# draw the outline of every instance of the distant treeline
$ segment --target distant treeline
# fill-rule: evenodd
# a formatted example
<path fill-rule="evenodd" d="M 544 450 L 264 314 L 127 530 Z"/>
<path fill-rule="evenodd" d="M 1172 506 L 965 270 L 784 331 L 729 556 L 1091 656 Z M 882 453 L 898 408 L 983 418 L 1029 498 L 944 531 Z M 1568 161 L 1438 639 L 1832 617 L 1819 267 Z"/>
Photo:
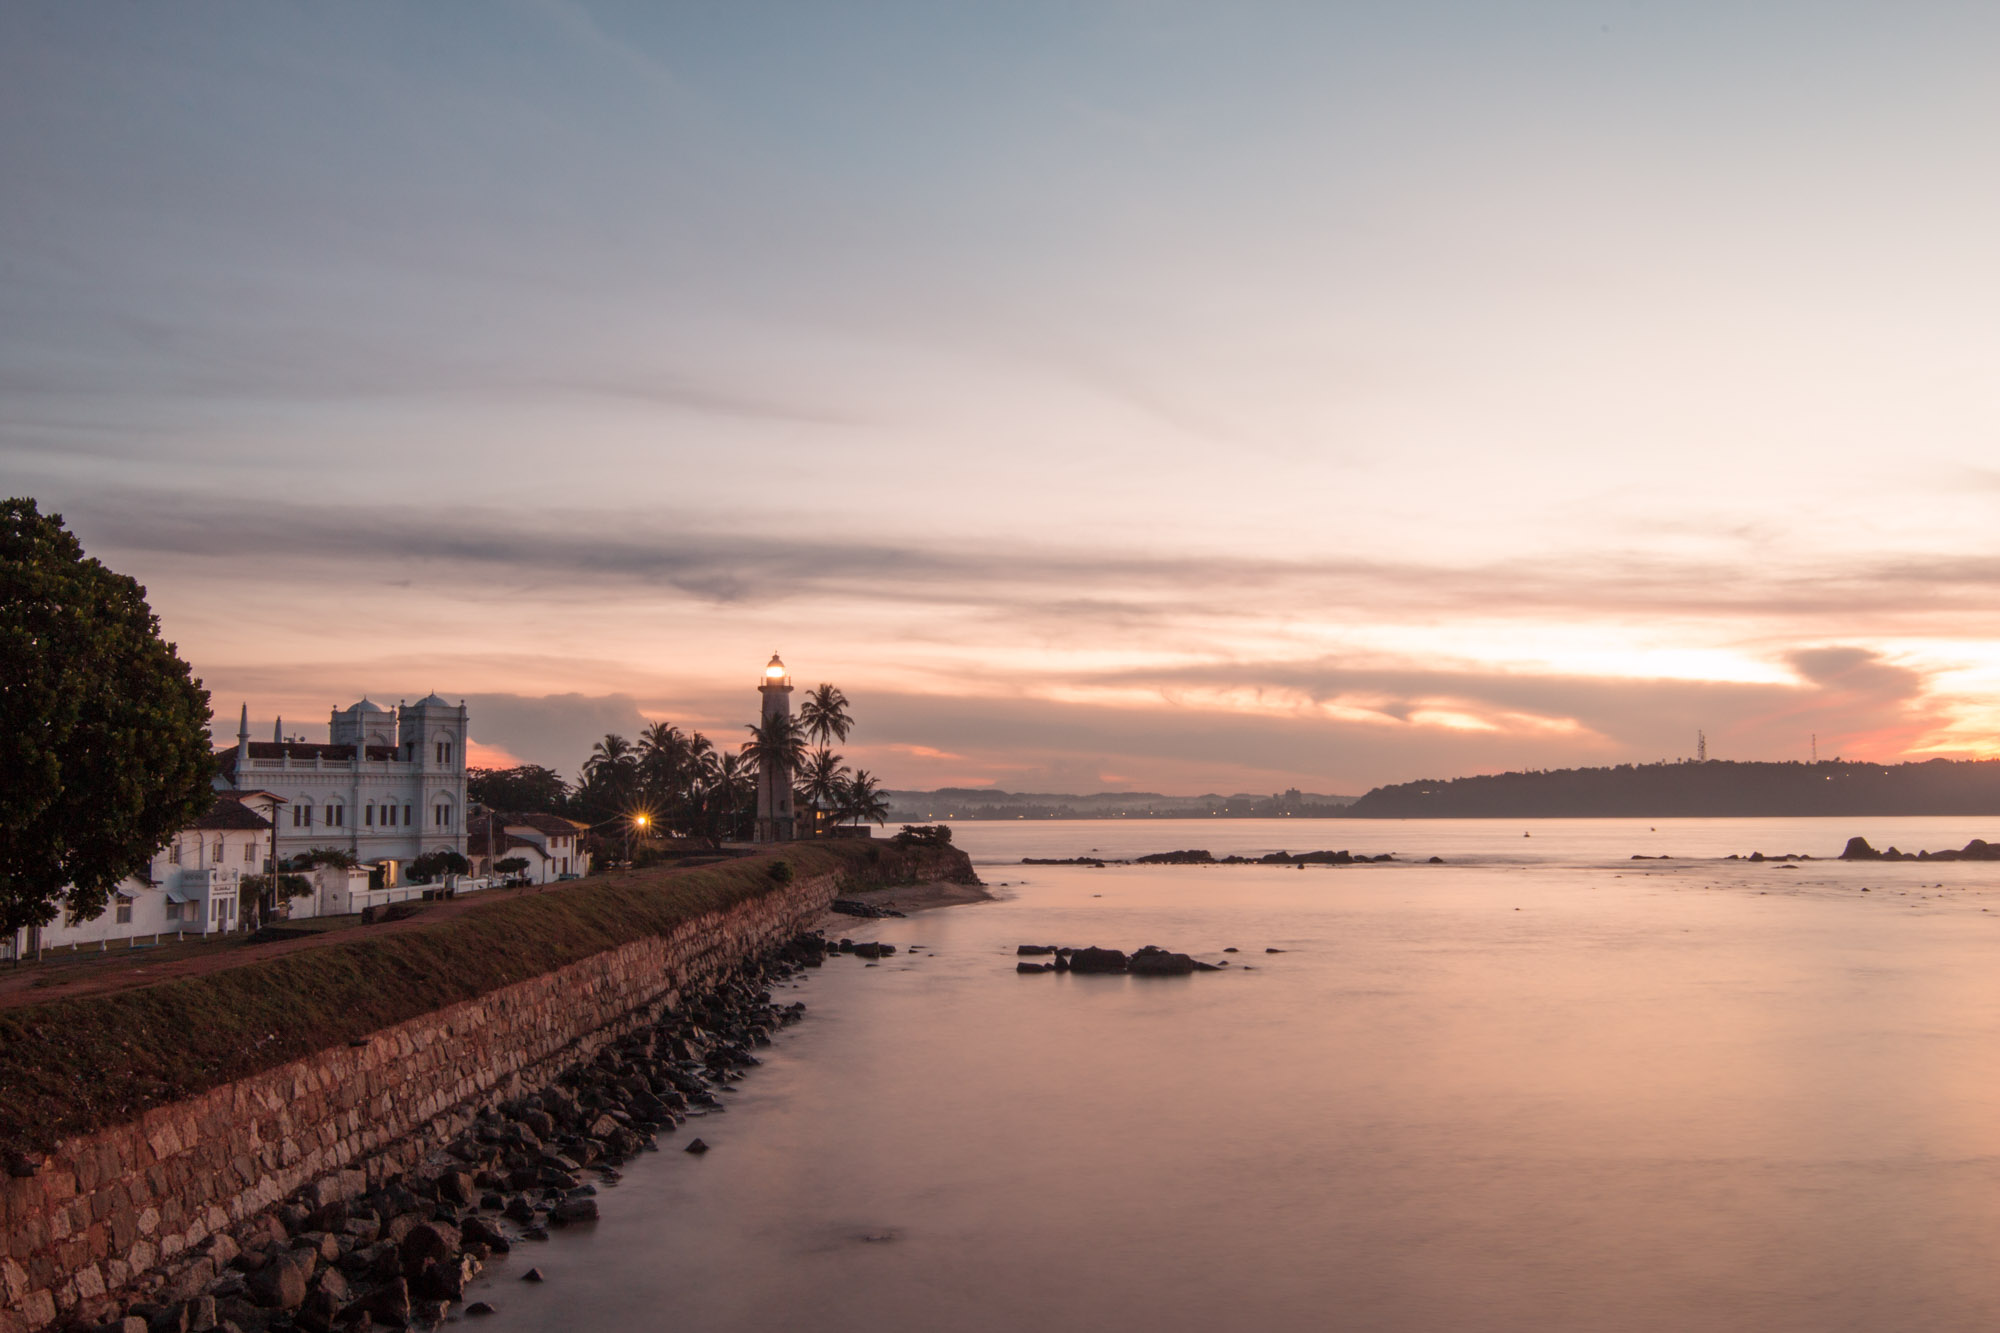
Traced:
<path fill-rule="evenodd" d="M 2000 815 L 2000 761 L 1933 760 L 1892 765 L 1841 761 L 1777 763 L 1702 761 L 1526 772 L 1405 783 L 1373 789 L 1341 813 L 1356 818 L 1469 817 L 1650 817 Z"/>
<path fill-rule="evenodd" d="M 1169 796 L 1154 792 L 1110 792 L 1085 794 L 1015 793 L 993 788 L 943 788 L 932 791 L 888 791 L 892 820 L 1070 820 L 1083 819 L 1339 817 L 1353 797 L 1300 792 L 1297 788 L 1266 796 L 1247 793 Z"/>

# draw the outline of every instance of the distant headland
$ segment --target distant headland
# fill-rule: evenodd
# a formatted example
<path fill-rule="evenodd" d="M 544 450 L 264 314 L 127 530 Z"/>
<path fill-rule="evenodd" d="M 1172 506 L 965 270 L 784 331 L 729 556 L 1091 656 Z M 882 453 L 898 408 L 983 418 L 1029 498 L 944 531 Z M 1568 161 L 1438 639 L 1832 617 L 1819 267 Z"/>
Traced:
<path fill-rule="evenodd" d="M 1270 818 L 1480 818 L 1913 816 L 2000 815 L 2000 760 L 1931 760 L 1888 765 L 1840 760 L 1783 763 L 1711 760 L 1515 772 L 1379 786 L 1358 797 L 1289 791 L 1266 797 L 1253 794 L 1177 796 L 1148 792 L 1110 792 L 1085 795 L 1009 792 L 988 787 L 888 792 L 892 820 L 923 822 L 938 820 Z"/>

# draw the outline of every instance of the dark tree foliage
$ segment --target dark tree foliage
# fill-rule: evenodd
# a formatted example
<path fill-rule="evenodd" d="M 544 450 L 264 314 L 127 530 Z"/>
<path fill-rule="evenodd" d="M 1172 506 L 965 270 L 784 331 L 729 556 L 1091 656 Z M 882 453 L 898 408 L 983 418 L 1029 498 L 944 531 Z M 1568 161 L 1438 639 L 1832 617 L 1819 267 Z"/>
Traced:
<path fill-rule="evenodd" d="M 0 933 L 51 922 L 61 907 L 84 919 L 100 914 L 115 884 L 142 869 L 174 833 L 205 812 L 213 801 L 209 696 L 161 633 L 140 585 L 88 558 L 57 515 L 41 515 L 32 499 L 0 502 Z"/>
<path fill-rule="evenodd" d="M 898 846 L 949 846 L 952 842 L 951 828 L 946 825 L 904 825 L 891 841 Z"/>
<path fill-rule="evenodd" d="M 409 861 L 407 868 L 412 878 L 420 882 L 430 882 L 449 874 L 465 875 L 471 872 L 471 862 L 457 851 L 439 850 L 419 855 Z"/>
<path fill-rule="evenodd" d="M 507 769 L 474 768 L 468 770 L 468 798 L 491 809 L 515 813 L 536 813 L 563 815 L 569 807 L 571 794 L 569 786 L 557 772 L 542 766 L 529 764 Z"/>
<path fill-rule="evenodd" d="M 1406 783 L 1373 789 L 1345 811 L 1353 817 L 1729 817 L 2000 814 L 2000 762 L 1934 760 L 1888 765 L 1836 760 L 1809 763 L 1707 761 L 1527 772 Z"/>

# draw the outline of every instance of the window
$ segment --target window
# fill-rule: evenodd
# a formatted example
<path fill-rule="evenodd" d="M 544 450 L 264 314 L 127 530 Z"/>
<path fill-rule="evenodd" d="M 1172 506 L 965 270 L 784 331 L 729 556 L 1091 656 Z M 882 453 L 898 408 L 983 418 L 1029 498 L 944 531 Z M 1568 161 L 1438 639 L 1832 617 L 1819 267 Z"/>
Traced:
<path fill-rule="evenodd" d="M 408 804 L 402 805 L 401 823 L 406 826 L 413 824 L 412 806 Z"/>
<path fill-rule="evenodd" d="M 373 803 L 370 803 L 365 806 L 364 813 L 364 826 L 372 826 L 375 824 L 375 807 Z"/>
<path fill-rule="evenodd" d="M 330 804 L 326 809 L 325 823 L 330 827 L 339 827 L 344 826 L 344 806 Z"/>
<path fill-rule="evenodd" d="M 313 823 L 313 811 L 309 804 L 295 805 L 292 811 L 293 821 L 293 827 L 311 827 Z"/>
<path fill-rule="evenodd" d="M 178 922 L 181 918 L 181 904 L 170 900 L 165 904 L 165 919 L 170 922 Z"/>
<path fill-rule="evenodd" d="M 169 847 L 169 862 L 178 866 L 181 862 L 181 846 L 177 840 Z"/>
<path fill-rule="evenodd" d="M 253 842 L 249 842 L 244 846 L 243 853 L 243 859 L 245 864 L 254 865 L 256 854 L 256 844 Z"/>
<path fill-rule="evenodd" d="M 119 897 L 116 908 L 116 920 L 118 924 L 131 924 L 133 917 L 133 906 L 131 900 Z"/>
<path fill-rule="evenodd" d="M 212 865 L 220 866 L 224 857 L 224 845 L 222 840 L 218 837 L 213 846 L 211 860 Z"/>

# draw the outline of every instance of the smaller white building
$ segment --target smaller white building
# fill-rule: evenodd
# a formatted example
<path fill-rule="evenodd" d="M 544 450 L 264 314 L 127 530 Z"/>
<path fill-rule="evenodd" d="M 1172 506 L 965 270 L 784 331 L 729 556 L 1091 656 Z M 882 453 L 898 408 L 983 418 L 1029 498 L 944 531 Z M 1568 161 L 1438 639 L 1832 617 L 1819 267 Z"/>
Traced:
<path fill-rule="evenodd" d="M 566 818 L 543 814 L 509 814 L 486 812 L 476 817 L 468 832 L 468 855 L 478 876 L 544 885 L 589 874 L 590 857 L 583 840 L 589 826 Z M 496 869 L 500 863 L 513 859 L 527 861 L 527 869 L 509 874 Z"/>
<path fill-rule="evenodd" d="M 190 936 L 227 932 L 245 924 L 241 880 L 267 872 L 273 811 L 284 802 L 270 792 L 250 791 L 222 795 L 208 813 L 181 831 L 151 861 L 145 872 L 122 881 L 114 890 L 103 914 L 83 921 L 64 913 L 48 926 L 17 931 L 11 939 L 0 939 L 0 958 L 29 956 L 40 950 L 153 944 Z"/>

